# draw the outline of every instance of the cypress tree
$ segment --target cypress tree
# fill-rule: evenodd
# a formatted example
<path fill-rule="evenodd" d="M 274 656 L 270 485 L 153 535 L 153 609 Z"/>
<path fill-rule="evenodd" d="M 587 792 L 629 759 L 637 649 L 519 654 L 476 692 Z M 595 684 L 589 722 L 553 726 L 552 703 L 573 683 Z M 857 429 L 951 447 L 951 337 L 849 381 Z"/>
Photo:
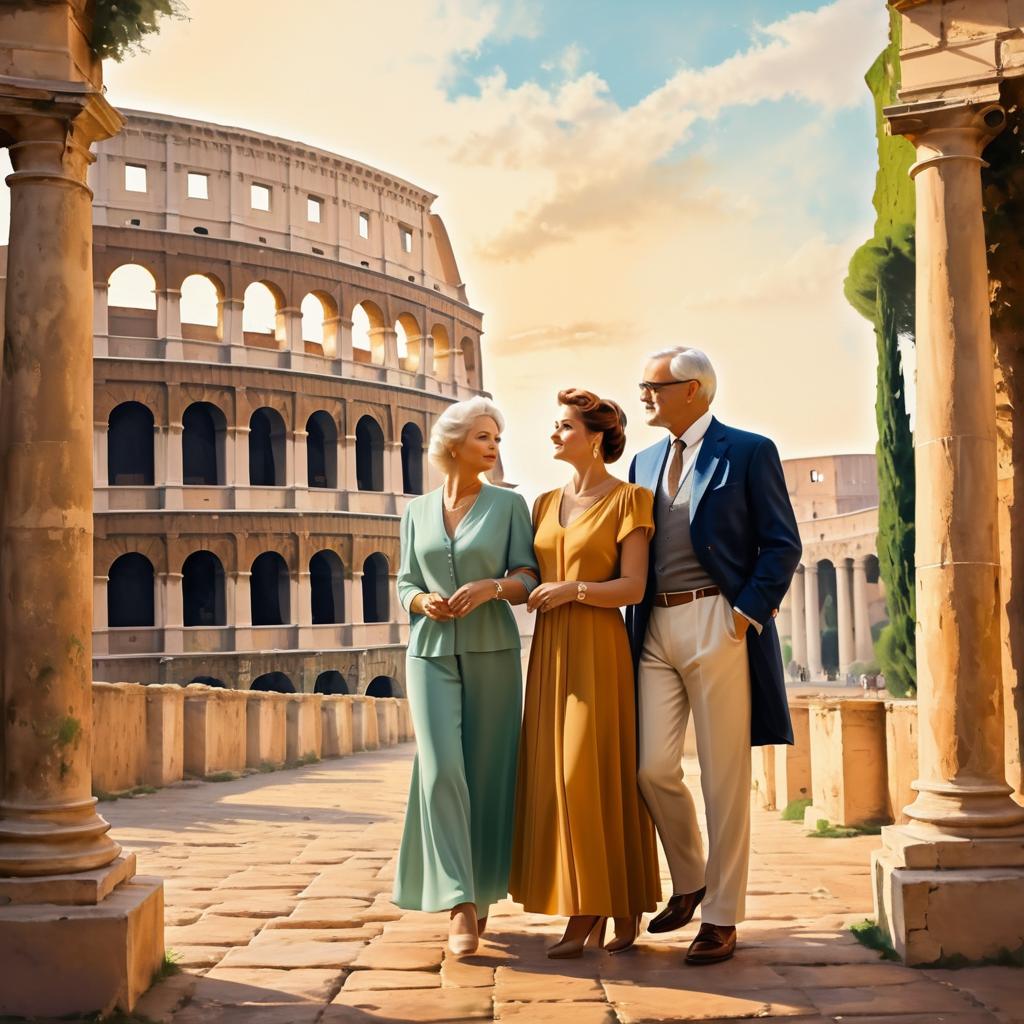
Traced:
<path fill-rule="evenodd" d="M 873 203 L 877 214 L 873 236 L 853 254 L 844 288 L 848 301 L 873 324 L 878 355 L 876 399 L 879 530 L 877 544 L 880 573 L 886 587 L 886 602 L 889 621 L 878 640 L 877 655 L 890 692 L 899 696 L 916 692 L 915 652 L 914 497 L 915 484 L 913 442 L 907 414 L 900 342 L 913 342 L 914 312 L 914 190 L 907 172 L 914 158 L 913 147 L 904 139 L 887 135 L 882 109 L 895 101 L 899 85 L 899 21 L 896 12 L 890 12 L 890 40 L 865 77 L 874 98 L 879 162 Z"/>

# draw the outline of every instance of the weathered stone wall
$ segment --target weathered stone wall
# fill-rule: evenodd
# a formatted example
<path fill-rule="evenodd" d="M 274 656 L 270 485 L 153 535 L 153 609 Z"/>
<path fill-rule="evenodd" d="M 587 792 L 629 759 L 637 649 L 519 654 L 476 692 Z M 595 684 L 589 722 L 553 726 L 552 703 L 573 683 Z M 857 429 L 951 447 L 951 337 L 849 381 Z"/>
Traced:
<path fill-rule="evenodd" d="M 188 777 L 205 778 L 219 773 L 272 768 L 325 757 L 338 757 L 408 741 L 414 737 L 406 699 L 230 691 L 196 684 L 186 687 L 96 682 L 93 686 L 93 792 L 100 794 L 118 794 L 144 785 L 167 786 Z"/>

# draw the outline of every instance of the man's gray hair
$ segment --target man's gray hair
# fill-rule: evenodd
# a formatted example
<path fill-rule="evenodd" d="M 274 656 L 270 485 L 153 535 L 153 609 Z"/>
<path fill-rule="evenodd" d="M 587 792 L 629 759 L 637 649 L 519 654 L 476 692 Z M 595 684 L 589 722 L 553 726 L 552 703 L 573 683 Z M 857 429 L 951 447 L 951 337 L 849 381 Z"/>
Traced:
<path fill-rule="evenodd" d="M 504 418 L 495 404 L 488 399 L 481 396 L 476 396 L 470 399 L 455 403 L 448 407 L 436 421 L 431 431 L 428 453 L 428 458 L 433 465 L 443 473 L 448 473 L 453 465 L 453 460 L 450 453 L 453 446 L 460 444 L 465 440 L 475 419 L 484 416 L 490 416 L 497 424 L 499 432 L 504 431 L 505 423 Z"/>
<path fill-rule="evenodd" d="M 699 392 L 711 403 L 715 396 L 717 388 L 717 378 L 709 357 L 699 349 L 682 346 L 676 346 L 651 353 L 648 358 L 655 359 L 671 357 L 669 368 L 672 375 L 678 380 L 697 380 L 700 386 Z"/>

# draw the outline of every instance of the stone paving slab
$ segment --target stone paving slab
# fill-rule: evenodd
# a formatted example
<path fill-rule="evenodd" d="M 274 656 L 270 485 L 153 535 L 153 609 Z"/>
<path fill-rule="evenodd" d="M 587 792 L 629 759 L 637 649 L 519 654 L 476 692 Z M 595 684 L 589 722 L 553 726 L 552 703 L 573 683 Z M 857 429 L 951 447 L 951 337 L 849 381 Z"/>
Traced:
<path fill-rule="evenodd" d="M 139 1015 L 160 1024 L 358 1024 L 506 1021 L 536 1024 L 649 1024 L 671 1021 L 785 1020 L 803 1024 L 1024 1024 L 1024 971 L 1004 967 L 925 972 L 886 962 L 856 942 L 848 925 L 871 915 L 869 862 L 878 837 L 837 840 L 809 839 L 801 826 L 755 807 L 749 912 L 734 961 L 705 968 L 686 968 L 682 957 L 700 922 L 667 936 L 642 935 L 635 949 L 618 956 L 590 950 L 578 960 L 548 961 L 545 949 L 559 938 L 565 920 L 526 914 L 509 900 L 495 906 L 478 955 L 460 960 L 443 955 L 448 915 L 401 911 L 389 903 L 413 750 L 405 745 L 267 775 L 163 790 L 140 801 L 121 801 L 105 809 L 118 841 L 138 854 L 140 872 L 164 877 L 169 947 L 178 953 L 184 973 L 155 986 L 138 1007 Z M 700 807 L 695 763 L 686 770 Z M 671 888 L 663 865 L 664 893 Z"/>

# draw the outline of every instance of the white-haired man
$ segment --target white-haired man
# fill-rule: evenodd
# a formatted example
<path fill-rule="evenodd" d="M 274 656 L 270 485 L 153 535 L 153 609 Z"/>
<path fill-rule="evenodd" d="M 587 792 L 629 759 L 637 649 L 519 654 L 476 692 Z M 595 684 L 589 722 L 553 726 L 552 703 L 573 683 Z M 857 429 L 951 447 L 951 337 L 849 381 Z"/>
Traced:
<path fill-rule="evenodd" d="M 648 923 L 650 932 L 670 931 L 688 924 L 701 903 L 701 927 L 685 958 L 691 964 L 717 963 L 734 955 L 737 923 L 743 920 L 749 856 L 750 745 L 793 743 L 774 616 L 800 560 L 801 544 L 777 449 L 768 438 L 722 425 L 709 412 L 716 389 L 716 375 L 707 355 L 694 348 L 676 347 L 651 355 L 640 386 L 648 424 L 665 427 L 668 435 L 633 459 L 629 478 L 655 492 L 655 528 L 645 601 L 629 610 L 628 621 L 638 675 L 639 713 L 639 781 L 669 861 L 674 891 L 664 910 Z M 692 712 L 710 844 L 705 860 L 692 797 L 682 778 L 683 737 Z"/>

